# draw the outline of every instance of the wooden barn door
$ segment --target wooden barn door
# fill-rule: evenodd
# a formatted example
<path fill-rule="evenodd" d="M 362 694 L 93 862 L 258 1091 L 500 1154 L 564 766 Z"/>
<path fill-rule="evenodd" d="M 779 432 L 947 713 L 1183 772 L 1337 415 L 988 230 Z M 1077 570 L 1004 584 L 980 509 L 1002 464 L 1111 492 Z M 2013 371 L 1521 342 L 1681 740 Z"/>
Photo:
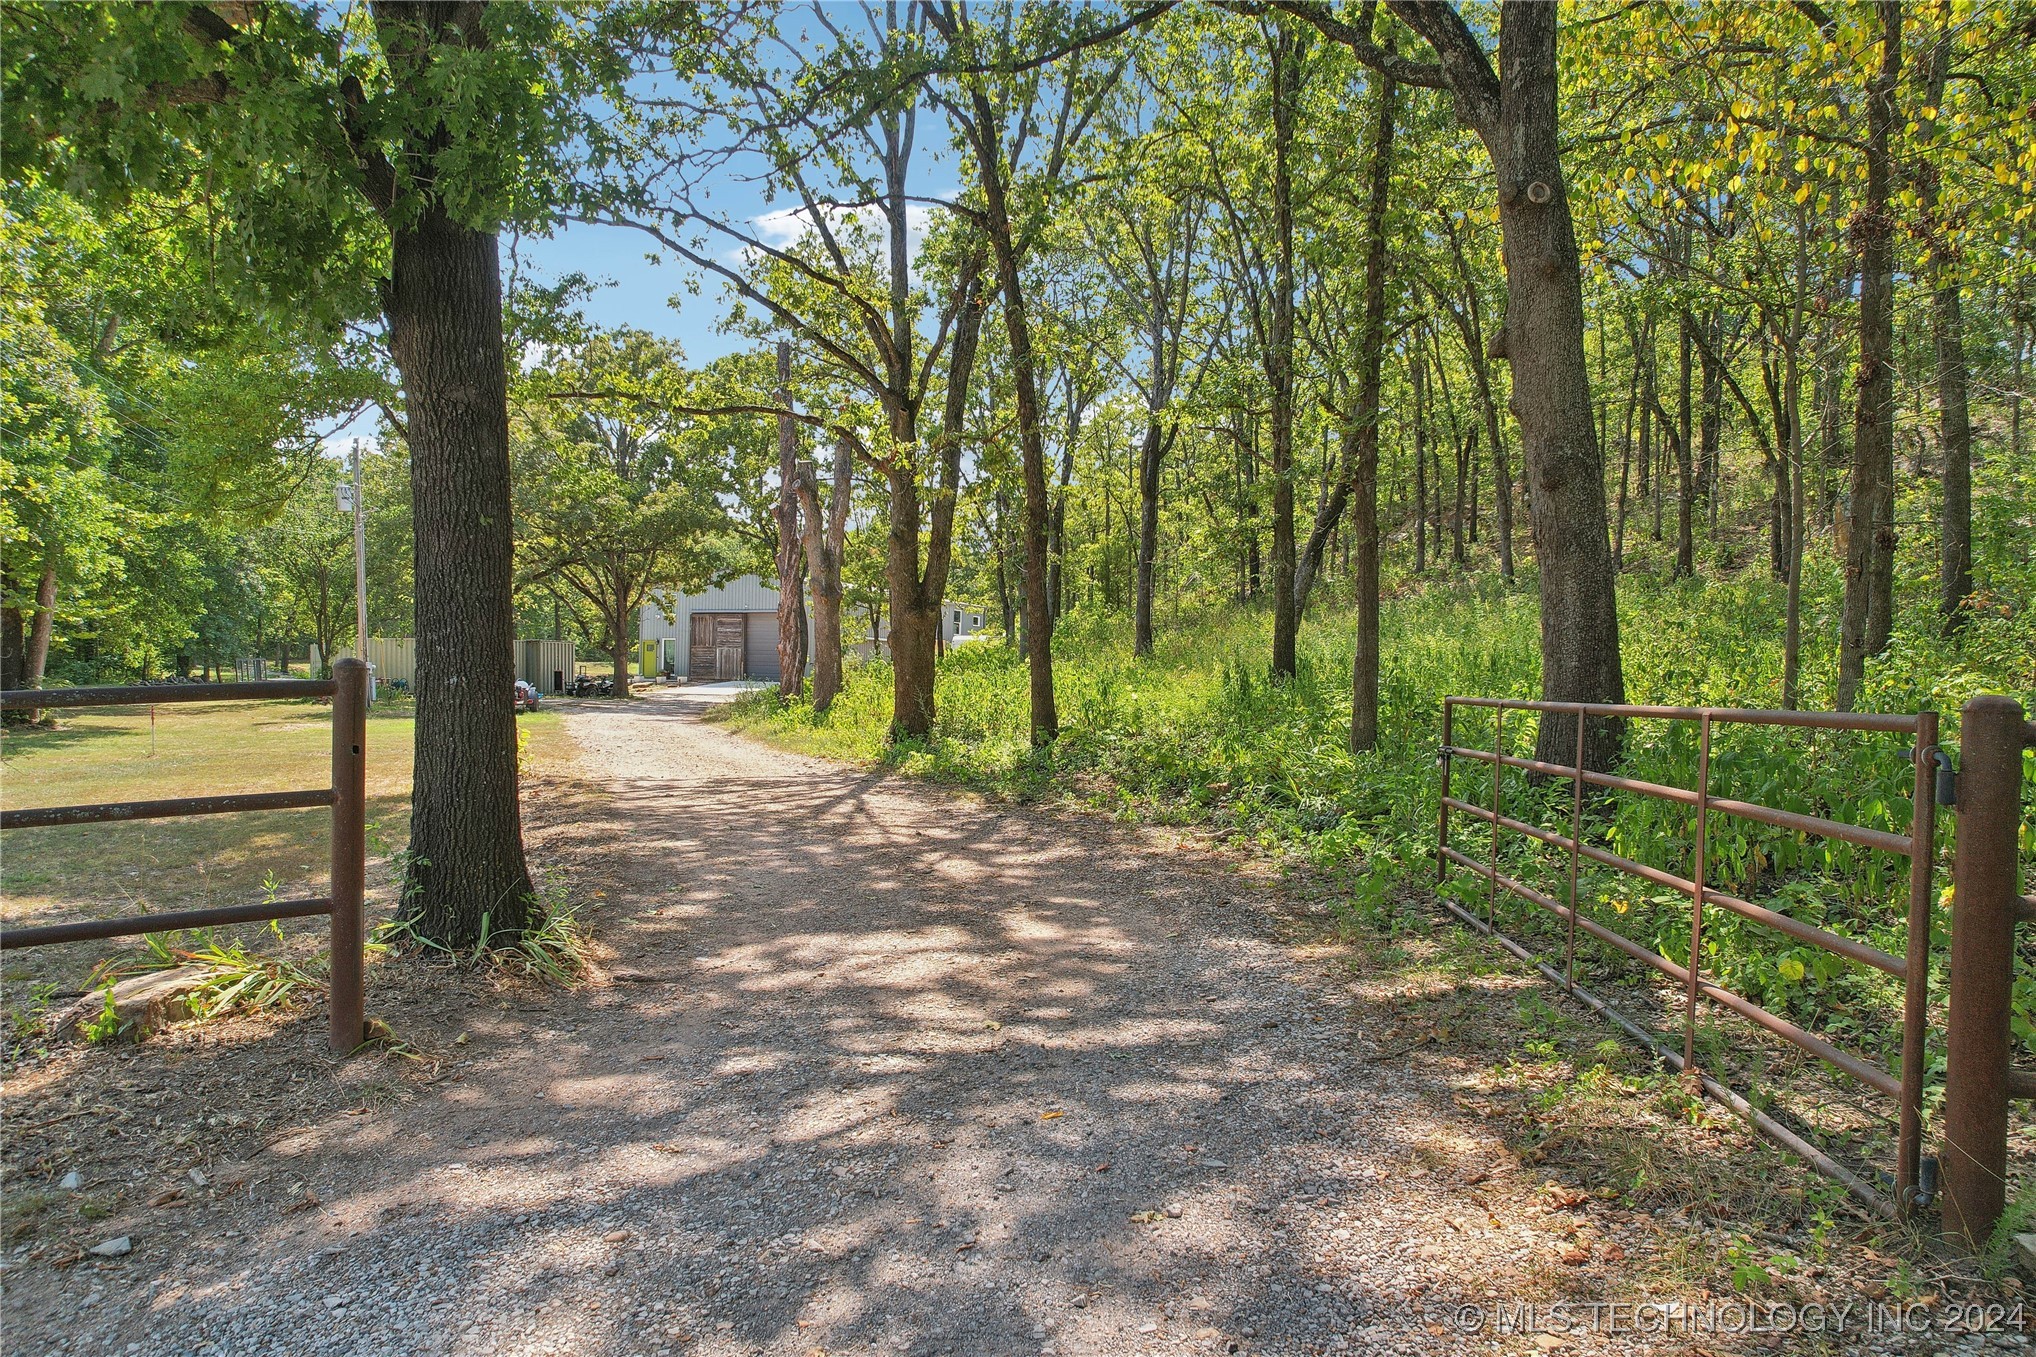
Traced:
<path fill-rule="evenodd" d="M 743 677 L 745 617 L 741 614 L 715 614 L 713 639 L 715 658 L 715 675 L 718 680 L 731 680 Z"/>
<path fill-rule="evenodd" d="M 716 617 L 712 614 L 695 613 L 690 616 L 690 630 L 687 674 L 690 682 L 711 681 L 717 677 L 714 630 Z"/>

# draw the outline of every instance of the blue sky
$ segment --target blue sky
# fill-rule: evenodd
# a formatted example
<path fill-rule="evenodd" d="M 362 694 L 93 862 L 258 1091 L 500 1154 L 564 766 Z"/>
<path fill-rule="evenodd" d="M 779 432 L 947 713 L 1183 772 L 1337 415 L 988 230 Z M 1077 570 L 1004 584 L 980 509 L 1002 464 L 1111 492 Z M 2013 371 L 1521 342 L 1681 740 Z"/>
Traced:
<path fill-rule="evenodd" d="M 583 307 L 589 320 L 602 327 L 627 325 L 680 341 L 690 363 L 699 364 L 734 351 L 752 341 L 716 332 L 724 312 L 723 289 L 718 280 L 703 283 L 697 296 L 686 291 L 693 270 L 681 261 L 651 262 L 645 255 L 657 252 L 657 243 L 645 233 L 625 228 L 570 224 L 550 238 L 523 238 L 516 244 L 523 263 L 548 281 L 578 270 L 598 285 Z"/>

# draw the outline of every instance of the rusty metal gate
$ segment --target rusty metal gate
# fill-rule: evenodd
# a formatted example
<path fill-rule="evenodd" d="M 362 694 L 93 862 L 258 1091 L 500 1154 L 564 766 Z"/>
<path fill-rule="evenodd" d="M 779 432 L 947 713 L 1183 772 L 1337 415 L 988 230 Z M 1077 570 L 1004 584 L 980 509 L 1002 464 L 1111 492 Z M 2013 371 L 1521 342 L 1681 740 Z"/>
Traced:
<path fill-rule="evenodd" d="M 1453 864 L 1479 875 L 1489 883 L 1487 915 L 1481 919 L 1445 898 L 1445 906 L 1478 929 L 1496 935 L 1524 960 L 1541 965 L 1522 945 L 1499 932 L 1497 902 L 1501 889 L 1553 914 L 1567 926 L 1563 970 L 1542 967 L 1564 988 L 1614 1020 L 1672 1067 L 1702 1077 L 1706 1090 L 1885 1214 L 1916 1204 L 1922 1171 L 1921 1124 L 1927 1010 L 1938 715 L 1879 715 L 1553 702 L 1453 696 L 1444 700 L 1438 837 L 1438 883 Z M 1899 957 L 1707 886 L 1705 857 L 1709 816 L 1716 813 L 1908 857 L 1910 863 L 1906 947 Z M 1696 1068 L 1695 1027 L 1699 1002 L 1704 999 L 1746 1018 L 1897 1101 L 1899 1120 L 1894 1200 Z M 1711 794 L 1709 783 L 1713 726 L 1726 723 L 1911 735 L 1914 770 L 1910 832 L 1907 836 Z M 1898 1074 L 1855 1055 L 1703 976 L 1700 958 L 1706 908 L 1722 909 L 1856 963 L 1876 968 L 1904 982 L 1901 1060 Z M 1695 818 L 1692 878 L 1681 877 L 1583 842 L 1585 784 L 1690 806 Z M 1686 968 L 1587 916 L 1577 905 L 1579 859 L 1587 859 L 1691 898 L 1691 963 Z M 1670 977 L 1683 991 L 1683 1051 L 1665 1050 L 1636 1024 L 1575 984 L 1575 948 L 1579 931 Z M 1589 720 L 1694 722 L 1698 728 L 1696 787 L 1676 787 L 1584 769 L 1584 736 Z M 1502 770 L 1507 766 L 1572 783 L 1570 834 L 1556 833 L 1504 814 Z M 1572 716 L 1576 730 L 1575 761 L 1567 766 L 1509 754 L 1504 749 L 1505 715 L 1513 711 Z M 1502 830 L 1536 840 L 1568 854 L 1567 900 L 1558 900 L 1500 871 Z M 1452 795 L 1451 768 L 1457 758 L 1491 765 L 1493 805 L 1484 808 Z M 1481 862 L 1449 845 L 1452 812 L 1493 825 L 1489 861 Z M 1458 747 L 1452 737 L 1459 707 L 1493 710 L 1494 748 Z"/>
<path fill-rule="evenodd" d="M 331 895 L 131 917 L 0 929 L 0 951 L 208 926 L 323 915 L 329 918 L 330 968 L 330 1049 L 343 1054 L 356 1048 L 364 1038 L 363 899 L 365 869 L 365 733 L 367 666 L 355 658 L 336 662 L 332 680 L 285 680 L 236 683 L 7 691 L 0 694 L 0 711 L 162 704 L 228 700 L 332 699 L 331 784 L 324 788 L 0 811 L 0 830 L 298 808 L 331 808 Z"/>
<path fill-rule="evenodd" d="M 2036 921 L 2036 895 L 2027 894 L 2021 861 L 2023 750 L 2036 744 L 2036 727 L 2011 698 L 1984 695 L 1967 703 L 1961 719 L 1962 770 L 1938 746 L 1937 712 L 1889 715 L 1552 702 L 1453 696 L 1444 699 L 1438 820 L 1438 886 L 1453 865 L 1474 873 L 1489 885 L 1484 918 L 1442 896 L 1442 905 L 1626 1031 L 1670 1067 L 1699 1077 L 1705 1090 L 1884 1214 L 1908 1213 L 1931 1199 L 1922 1144 L 1922 1108 L 1929 1021 L 1935 815 L 1937 804 L 1956 805 L 1959 815 L 1945 1047 L 1943 1190 L 1946 1234 L 1969 1246 L 1983 1246 L 2003 1212 L 2006 1192 L 2006 1125 L 2009 1100 L 2036 1097 L 2036 1071 L 2013 1067 L 2010 1023 L 2017 923 Z M 1740 1015 L 1893 1099 L 1899 1110 L 1894 1200 L 1696 1067 L 1695 1021 L 1701 999 Z M 1706 882 L 1709 816 L 1716 813 L 1905 857 L 1909 862 L 1904 952 L 1897 956 L 1715 888 Z M 1910 831 L 1903 835 L 1712 794 L 1712 728 L 1725 724 L 1911 735 Z M 1701 948 L 1706 909 L 1720 909 L 1903 982 L 1900 1071 L 1894 1073 L 1803 1028 L 1702 975 Z M 1679 803 L 1694 811 L 1692 874 L 1688 879 L 1584 842 L 1585 785 Z M 1689 897 L 1690 965 L 1679 965 L 1586 915 L 1578 900 L 1579 861 L 1586 859 Z M 1575 981 L 1576 940 L 1579 931 L 1670 977 L 1683 992 L 1683 1049 L 1679 1054 Z M 1684 721 L 1698 726 L 1695 787 L 1670 786 L 1582 768 L 1588 721 Z M 1570 832 L 1565 835 L 1504 814 L 1502 771 L 1507 767 L 1571 783 Z M 1507 712 L 1566 715 L 1576 724 L 1574 762 L 1566 765 L 1507 754 L 1503 737 Z M 1552 914 L 1567 927 L 1560 972 L 1499 929 L 1498 896 L 1502 890 Z M 1568 854 L 1567 897 L 1561 901 L 1501 871 L 1502 833 L 1524 836 Z M 1451 767 L 1458 758 L 1492 766 L 1490 807 L 1454 796 Z M 1479 861 L 1449 843 L 1452 812 L 1492 826 L 1489 860 Z M 1492 710 L 1494 742 L 1490 750 L 1457 745 L 1454 735 L 1459 707 Z"/>

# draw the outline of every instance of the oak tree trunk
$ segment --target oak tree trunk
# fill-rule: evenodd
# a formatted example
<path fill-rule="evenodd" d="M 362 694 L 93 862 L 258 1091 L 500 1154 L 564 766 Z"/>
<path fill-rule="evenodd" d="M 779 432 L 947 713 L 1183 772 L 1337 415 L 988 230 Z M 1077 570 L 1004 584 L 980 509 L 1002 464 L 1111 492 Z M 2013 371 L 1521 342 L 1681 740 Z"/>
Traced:
<path fill-rule="evenodd" d="M 1940 538 L 1939 606 L 1946 635 L 1954 633 L 1967 618 L 1966 601 L 1972 592 L 1971 433 L 1968 396 L 1969 374 L 1963 344 L 1963 320 L 1959 281 L 1947 241 L 1933 240 L 1933 263 L 1939 274 L 1932 296 L 1932 335 L 1936 369 L 1940 438 L 1944 459 Z M 1951 42 L 1942 34 L 1933 46 L 1927 102 L 1932 109 L 1941 107 L 1948 77 Z M 1927 163 L 1919 170 L 1926 221 L 1935 229 L 1939 183 L 1935 165 Z"/>
<path fill-rule="evenodd" d="M 1510 0 L 1502 8 L 1499 111 L 1488 136 L 1480 129 L 1496 170 L 1509 299 L 1503 334 L 1513 377 L 1513 405 L 1522 433 L 1541 598 L 1542 695 L 1545 700 L 1620 703 L 1625 699 L 1601 453 L 1597 441 L 1584 348 L 1584 314 L 1578 251 L 1560 158 L 1555 6 Z M 1585 733 L 1585 765 L 1604 770 L 1617 762 L 1623 730 L 1615 721 L 1593 720 Z M 1564 764 L 1574 757 L 1574 719 L 1551 715 L 1540 721 L 1537 757 Z"/>
<path fill-rule="evenodd" d="M 1149 416 L 1139 450 L 1139 513 L 1134 608 L 1134 655 L 1149 656 L 1154 649 L 1153 610 L 1159 517 L 1161 470 L 1169 438 L 1163 431 L 1157 413 Z"/>
<path fill-rule="evenodd" d="M 411 829 L 403 892 L 406 914 L 420 935 L 450 947 L 472 946 L 486 933 L 514 936 L 532 920 L 532 893 L 520 834 L 514 705 L 512 545 L 502 298 L 497 236 L 458 224 L 433 204 L 391 232 L 392 276 L 383 290 L 390 347 L 405 394 L 415 535 L 416 713 Z"/>
<path fill-rule="evenodd" d="M 1378 522 L 1379 432 L 1386 308 L 1386 212 L 1391 180 L 1397 87 L 1391 77 L 1380 77 L 1380 108 L 1375 133 L 1366 225 L 1367 246 L 1363 326 L 1360 338 L 1354 497 L 1351 532 L 1355 540 L 1355 587 L 1358 613 L 1353 666 L 1351 749 L 1356 753 L 1375 748 L 1378 740 L 1380 537 Z"/>

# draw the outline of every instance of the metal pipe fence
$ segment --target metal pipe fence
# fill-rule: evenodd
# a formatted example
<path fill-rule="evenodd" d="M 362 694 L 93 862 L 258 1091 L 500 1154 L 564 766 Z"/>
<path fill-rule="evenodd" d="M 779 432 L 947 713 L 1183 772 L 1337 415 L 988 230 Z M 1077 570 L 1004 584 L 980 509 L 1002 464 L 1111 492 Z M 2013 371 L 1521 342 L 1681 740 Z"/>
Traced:
<path fill-rule="evenodd" d="M 2036 920 L 2036 896 L 2023 863 L 2025 751 L 2036 747 L 2036 726 L 2013 699 L 1985 694 L 1968 701 L 1961 714 L 1959 767 L 1938 746 L 1938 713 L 1884 715 L 1527 701 L 1453 696 L 1443 702 L 1437 885 L 1455 865 L 1478 875 L 1488 886 L 1484 918 L 1444 897 L 1444 906 L 1619 1026 L 1672 1068 L 1697 1076 L 1705 1090 L 1885 1214 L 1909 1213 L 1927 1204 L 1922 1112 L 1931 1003 L 1931 922 L 1936 805 L 1954 806 L 1958 815 L 1945 1006 L 1945 1070 L 1941 1155 L 1944 1234 L 1967 1248 L 1985 1247 L 2003 1216 L 2007 1197 L 2007 1122 L 2011 1101 L 2036 1098 L 2036 1068 L 2015 1065 L 2012 1023 L 2018 927 Z M 1698 1068 L 1695 1030 L 1700 1001 L 1707 1000 L 1752 1022 L 1896 1101 L 1898 1125 L 1894 1200 Z M 1712 788 L 1713 729 L 1723 724 L 1912 735 L 1909 831 L 1906 835 L 1715 795 Z M 1903 952 L 1899 956 L 1714 887 L 1708 860 L 1711 815 L 1720 814 L 1908 859 Z M 1891 1072 L 1702 975 L 1702 950 L 1707 910 L 1720 910 L 1903 982 L 1900 1066 Z M 1647 865 L 1585 841 L 1585 785 L 1686 805 L 1693 814 L 1690 877 Z M 1579 902 L 1579 869 L 1585 860 L 1664 888 L 1690 900 L 1690 964 L 1685 967 L 1588 916 Z M 1585 718 L 1694 722 L 1698 727 L 1695 787 L 1677 787 L 1583 768 Z M 1666 975 L 1683 994 L 1681 1054 L 1575 981 L 1578 932 Z M 1504 813 L 1502 772 L 1508 768 L 1571 783 L 1567 835 Z M 1507 754 L 1505 713 L 1525 711 L 1575 717 L 1578 742 L 1570 766 Z M 1498 898 L 1501 890 L 1557 917 L 1565 926 L 1563 968 L 1559 971 L 1499 929 Z M 1501 842 L 1507 832 L 1567 854 L 1567 899 L 1560 900 L 1501 871 Z M 1486 808 L 1456 795 L 1451 775 L 1456 758 L 1492 766 L 1492 804 Z M 1449 843 L 1452 812 L 1491 826 L 1490 855 L 1481 861 Z M 1459 746 L 1455 737 L 1459 707 L 1493 711 L 1493 748 Z"/>
<path fill-rule="evenodd" d="M 0 691 L 0 711 L 165 704 L 229 700 L 332 699 L 331 784 L 324 788 L 0 811 L 0 831 L 30 828 L 298 808 L 330 807 L 330 895 L 150 915 L 0 929 L 0 951 L 218 925 L 326 915 L 330 923 L 329 1046 L 341 1054 L 355 1049 L 364 1037 L 365 731 L 368 667 L 358 659 L 336 661 L 331 680 L 287 680 L 210 684 Z"/>
<path fill-rule="evenodd" d="M 1668 977 L 1682 994 L 1681 1056 L 1643 1035 L 1646 1044 L 1674 1068 L 1701 1078 L 1709 1092 L 1751 1116 L 1760 1129 L 1848 1187 L 1878 1210 L 1890 1215 L 1919 1205 L 1934 837 L 1938 714 L 1882 715 L 1535 701 L 1453 696 L 1444 698 L 1437 864 L 1439 885 L 1454 864 L 1488 883 L 1485 918 L 1444 899 L 1451 911 L 1530 961 L 1530 951 L 1500 931 L 1498 900 L 1502 891 L 1558 918 L 1564 929 L 1562 970 L 1543 966 L 1550 978 L 1636 1035 L 1642 1028 L 1576 982 L 1576 943 L 1579 932 Z M 1696 1030 L 1699 1007 L 1707 1001 L 1757 1025 L 1895 1100 L 1898 1126 L 1893 1200 L 1699 1070 Z M 1900 957 L 1716 888 L 1709 880 L 1709 829 L 1715 814 L 1909 858 L 1905 946 Z M 1727 724 L 1911 735 L 1913 739 L 1910 830 L 1906 835 L 1712 794 L 1713 727 Z M 1904 980 L 1899 1070 L 1891 1071 L 1826 1039 L 1702 974 L 1707 913 L 1721 910 L 1850 961 Z M 1585 841 L 1586 785 L 1690 807 L 1694 818 L 1690 877 L 1651 867 Z M 1689 965 L 1680 964 L 1590 917 L 1579 903 L 1579 866 L 1586 860 L 1686 896 L 1690 900 Z M 1586 718 L 1688 722 L 1697 726 L 1695 787 L 1679 787 L 1583 768 Z M 1508 768 L 1571 782 L 1568 834 L 1542 828 L 1505 813 L 1503 771 Z M 1568 765 L 1510 755 L 1504 745 L 1507 712 L 1553 713 L 1575 718 L 1575 759 Z M 1501 870 L 1501 847 L 1508 833 L 1557 849 L 1567 856 L 1566 898 L 1561 900 Z M 1455 759 L 1488 764 L 1493 769 L 1492 804 L 1485 808 L 1456 795 L 1451 778 Z M 1482 861 L 1450 845 L 1451 812 L 1491 826 L 1489 859 Z M 1491 709 L 1494 738 L 1491 749 L 1464 747 L 1455 738 L 1459 708 Z"/>

